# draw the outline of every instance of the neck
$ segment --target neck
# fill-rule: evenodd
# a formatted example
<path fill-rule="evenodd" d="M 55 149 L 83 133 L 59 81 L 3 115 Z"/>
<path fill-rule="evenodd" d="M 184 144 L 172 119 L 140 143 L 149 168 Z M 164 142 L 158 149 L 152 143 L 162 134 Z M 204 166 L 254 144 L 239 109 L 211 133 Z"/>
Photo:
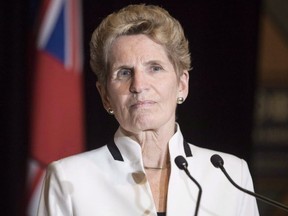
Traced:
<path fill-rule="evenodd" d="M 174 134 L 176 129 L 174 124 L 174 126 L 169 128 L 165 130 L 148 130 L 135 134 L 129 134 L 128 136 L 130 137 L 140 144 L 142 151 L 142 155 L 144 167 L 147 169 L 159 170 L 163 170 L 169 168 L 170 164 L 169 155 L 168 145 L 169 141 Z"/>

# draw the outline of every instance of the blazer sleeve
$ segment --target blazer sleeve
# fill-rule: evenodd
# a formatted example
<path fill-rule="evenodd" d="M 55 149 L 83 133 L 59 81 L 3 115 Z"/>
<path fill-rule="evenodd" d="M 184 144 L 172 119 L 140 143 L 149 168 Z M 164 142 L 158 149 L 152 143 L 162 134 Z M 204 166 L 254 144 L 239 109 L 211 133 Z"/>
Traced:
<path fill-rule="evenodd" d="M 65 176 L 61 168 L 61 163 L 57 162 L 54 162 L 48 166 L 45 177 L 41 193 L 40 200 L 38 208 L 38 216 L 67 216 L 72 215 L 72 206 L 71 197 L 69 191 L 72 189 L 69 189 L 69 185 L 68 181 L 65 181 Z"/>
<path fill-rule="evenodd" d="M 241 193 L 242 198 L 240 202 L 239 209 L 239 215 L 244 216 L 250 215 L 253 216 L 259 216 L 259 213 L 257 205 L 256 198 L 255 198 L 252 196 L 243 192 L 239 191 L 239 193 Z M 241 160 L 242 164 L 242 172 L 241 187 L 254 192 L 253 184 L 252 180 L 247 163 L 243 160 Z"/>

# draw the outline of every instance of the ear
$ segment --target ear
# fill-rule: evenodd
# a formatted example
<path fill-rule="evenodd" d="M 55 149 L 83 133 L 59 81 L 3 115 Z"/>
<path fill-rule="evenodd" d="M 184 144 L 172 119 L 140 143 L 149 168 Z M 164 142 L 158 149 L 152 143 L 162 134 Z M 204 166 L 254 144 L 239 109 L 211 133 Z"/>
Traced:
<path fill-rule="evenodd" d="M 185 99 L 187 98 L 189 91 L 189 72 L 186 70 L 184 70 L 182 75 L 180 76 L 179 83 L 179 91 L 178 95 L 179 97 L 183 97 Z"/>
<path fill-rule="evenodd" d="M 108 108 L 112 108 L 111 107 L 108 95 L 107 94 L 106 87 L 102 85 L 102 84 L 97 81 L 96 83 L 96 87 L 101 97 L 102 103 L 105 110 L 107 110 Z"/>

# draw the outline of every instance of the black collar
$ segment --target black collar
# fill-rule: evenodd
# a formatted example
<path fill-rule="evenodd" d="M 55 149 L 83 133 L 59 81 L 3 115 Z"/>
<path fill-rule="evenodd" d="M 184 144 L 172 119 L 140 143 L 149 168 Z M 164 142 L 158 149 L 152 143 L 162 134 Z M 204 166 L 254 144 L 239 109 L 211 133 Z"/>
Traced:
<path fill-rule="evenodd" d="M 116 160 L 119 161 L 123 161 L 124 163 L 124 160 L 121 154 L 121 153 L 115 143 L 114 140 L 111 140 L 107 145 L 108 149 L 113 157 L 115 161 Z M 187 143 L 184 139 L 183 142 L 184 150 L 186 157 L 191 157 L 193 156 L 190 148 L 188 142 Z"/>

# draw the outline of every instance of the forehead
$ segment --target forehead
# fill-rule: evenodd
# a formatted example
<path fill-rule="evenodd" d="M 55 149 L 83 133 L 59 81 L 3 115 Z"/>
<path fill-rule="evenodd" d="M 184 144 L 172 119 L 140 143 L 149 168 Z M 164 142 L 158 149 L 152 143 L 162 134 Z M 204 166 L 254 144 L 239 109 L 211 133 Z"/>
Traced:
<path fill-rule="evenodd" d="M 141 34 L 137 35 L 127 35 L 118 37 L 112 44 L 110 49 L 110 53 L 109 60 L 111 66 L 117 63 L 134 63 L 140 61 L 140 62 L 151 61 L 155 60 L 170 63 L 170 62 L 164 47 L 150 39 L 148 36 Z"/>

